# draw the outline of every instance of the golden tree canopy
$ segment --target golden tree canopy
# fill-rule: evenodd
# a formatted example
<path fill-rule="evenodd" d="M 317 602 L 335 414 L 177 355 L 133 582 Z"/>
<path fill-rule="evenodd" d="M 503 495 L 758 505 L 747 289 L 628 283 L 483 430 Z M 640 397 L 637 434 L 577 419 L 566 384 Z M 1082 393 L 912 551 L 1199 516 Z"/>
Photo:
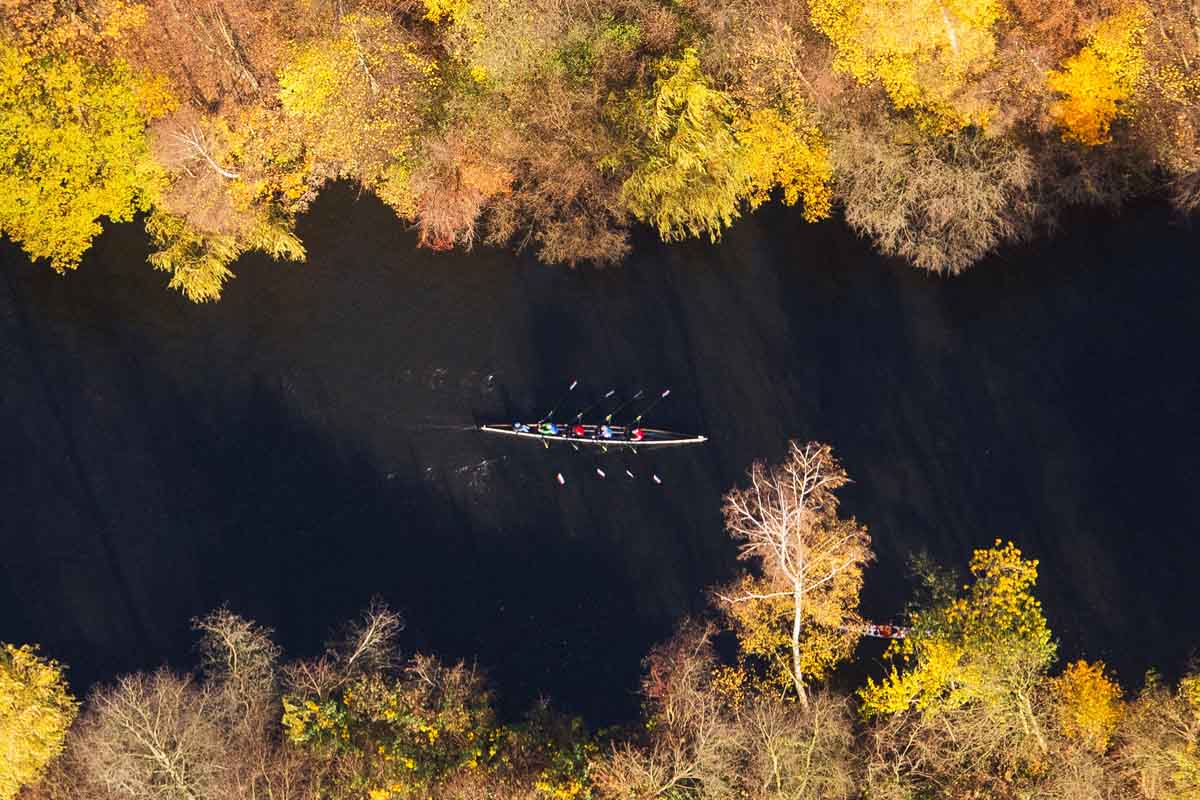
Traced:
<path fill-rule="evenodd" d="M 976 550 L 969 566 L 974 581 L 963 589 L 964 594 L 945 605 L 912 616 L 913 631 L 905 640 L 894 642 L 888 654 L 894 663 L 889 675 L 879 684 L 872 680 L 859 692 L 866 716 L 901 712 L 910 708 L 932 713 L 977 701 L 998 709 L 1010 704 L 1015 693 L 1023 692 L 1049 668 L 1056 650 L 1038 599 L 1031 593 L 1037 579 L 1037 561 L 1025 559 L 1014 544 L 997 541 L 992 548 Z"/>
<path fill-rule="evenodd" d="M 1069 664 L 1063 674 L 1055 679 L 1053 685 L 1056 698 L 1059 722 L 1065 736 L 1082 742 L 1086 747 L 1101 753 L 1106 750 L 1121 716 L 1121 688 L 1116 682 L 1105 674 L 1105 666 L 1102 662 L 1090 663 L 1080 660 Z"/>
<path fill-rule="evenodd" d="M 993 0 L 813 0 L 809 7 L 813 25 L 826 34 L 836 47 L 835 67 L 852 75 L 861 85 L 879 81 L 897 109 L 914 111 L 923 125 L 939 131 L 954 131 L 969 125 L 984 125 L 992 113 L 989 104 L 971 91 L 978 78 L 991 67 L 996 48 L 995 26 L 1004 14 L 1003 3 Z"/>
<path fill-rule="evenodd" d="M 733 489 L 725 496 L 723 509 L 728 533 L 740 543 L 739 558 L 759 562 L 763 578 L 747 578 L 715 593 L 739 640 L 741 675 L 724 675 L 726 685 L 749 686 L 760 680 L 786 690 L 792 686 L 801 701 L 806 701 L 804 677 L 821 677 L 852 652 L 861 620 L 856 613 L 864 566 L 874 558 L 866 528 L 852 519 L 839 518 L 836 491 L 850 481 L 828 444 L 791 442 L 785 462 L 772 467 L 757 461 L 749 470 L 749 485 Z"/>
<path fill-rule="evenodd" d="M 1115 119 L 1132 114 L 1131 103 L 1145 67 L 1144 31 L 1149 22 L 1149 10 L 1138 2 L 1096 25 L 1084 48 L 1066 61 L 1061 71 L 1051 71 L 1048 76 L 1048 86 L 1063 97 L 1050 108 L 1051 117 L 1063 130 L 1063 137 L 1092 147 L 1111 140 L 1110 127 Z"/>
<path fill-rule="evenodd" d="M 37 56 L 0 38 L 0 231 L 19 243 L 32 258 L 46 258 L 57 271 L 75 268 L 101 229 L 100 218 L 124 222 L 149 205 L 161 178 L 148 153 L 145 135 L 147 120 L 165 110 L 170 102 L 154 84 L 140 80 L 120 61 L 106 65 L 63 54 Z"/>
<path fill-rule="evenodd" d="M 70 693 L 61 667 L 57 662 L 39 657 L 35 646 L 0 645 L 0 800 L 8 800 L 16 795 L 19 789 L 36 781 L 50 761 L 62 752 L 67 731 L 76 716 L 78 704 Z"/>

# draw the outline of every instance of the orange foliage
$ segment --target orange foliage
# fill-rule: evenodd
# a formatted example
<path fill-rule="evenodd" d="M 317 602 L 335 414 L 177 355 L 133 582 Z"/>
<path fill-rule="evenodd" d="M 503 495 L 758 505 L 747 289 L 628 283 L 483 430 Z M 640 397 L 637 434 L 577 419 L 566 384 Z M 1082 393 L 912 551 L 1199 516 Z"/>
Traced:
<path fill-rule="evenodd" d="M 1135 4 L 1098 24 L 1090 36 L 1087 45 L 1076 55 L 1066 61 L 1061 71 L 1051 71 L 1048 76 L 1048 86 L 1064 97 L 1050 108 L 1051 117 L 1063 130 L 1063 138 L 1089 146 L 1102 144 L 1111 140 L 1110 127 L 1115 118 L 1130 115 L 1130 104 L 1145 66 L 1144 43 L 1144 30 L 1149 20 L 1148 8 L 1140 4 Z"/>
<path fill-rule="evenodd" d="M 1069 665 L 1062 675 L 1054 680 L 1054 692 L 1056 696 L 1060 726 L 1067 737 L 1082 742 L 1085 746 L 1098 752 L 1105 752 L 1121 716 L 1122 710 L 1120 705 L 1121 687 L 1107 676 L 1102 662 L 1091 664 L 1081 660 Z"/>

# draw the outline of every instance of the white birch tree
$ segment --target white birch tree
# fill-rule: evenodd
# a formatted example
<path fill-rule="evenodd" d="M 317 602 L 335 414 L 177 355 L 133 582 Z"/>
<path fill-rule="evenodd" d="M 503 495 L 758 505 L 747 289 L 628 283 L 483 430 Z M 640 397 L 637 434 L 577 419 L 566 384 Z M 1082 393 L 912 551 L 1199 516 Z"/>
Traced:
<path fill-rule="evenodd" d="M 870 538 L 865 527 L 852 520 L 839 519 L 836 491 L 850 481 L 829 445 L 813 442 L 802 444 L 792 441 L 784 463 L 770 467 L 758 461 L 748 470 L 749 485 L 731 490 L 724 498 L 724 515 L 727 532 L 740 543 L 739 559 L 759 562 L 766 584 L 766 591 L 754 591 L 743 587 L 728 593 L 717 592 L 718 601 L 731 605 L 789 598 L 791 602 L 791 682 L 802 704 L 807 704 L 802 652 L 806 621 L 819 620 L 823 627 L 836 631 L 858 620 L 854 612 L 862 568 L 873 559 Z M 844 580 L 852 578 L 853 592 L 845 592 Z"/>

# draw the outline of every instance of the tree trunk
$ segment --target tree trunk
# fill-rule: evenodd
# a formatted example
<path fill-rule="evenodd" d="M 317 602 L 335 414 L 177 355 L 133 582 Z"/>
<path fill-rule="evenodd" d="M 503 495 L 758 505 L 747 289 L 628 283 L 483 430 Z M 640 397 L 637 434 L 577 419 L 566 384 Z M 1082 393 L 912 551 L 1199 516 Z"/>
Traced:
<path fill-rule="evenodd" d="M 793 680 L 801 705 L 807 708 L 807 697 L 801 672 L 800 644 L 801 618 L 803 595 L 802 588 L 798 583 L 794 588 L 794 617 L 792 631 L 792 664 Z"/>

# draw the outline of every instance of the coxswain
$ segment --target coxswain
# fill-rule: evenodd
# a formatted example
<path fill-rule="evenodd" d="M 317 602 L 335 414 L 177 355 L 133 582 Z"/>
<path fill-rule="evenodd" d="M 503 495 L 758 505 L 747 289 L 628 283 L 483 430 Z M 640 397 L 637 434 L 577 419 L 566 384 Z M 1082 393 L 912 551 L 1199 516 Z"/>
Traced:
<path fill-rule="evenodd" d="M 630 432 L 630 439 L 635 442 L 639 442 L 643 440 L 645 435 L 644 430 L 640 427 L 634 427 Z"/>
<path fill-rule="evenodd" d="M 514 422 L 513 427 L 514 431 L 518 433 L 528 433 L 530 429 L 529 425 L 521 422 Z"/>

